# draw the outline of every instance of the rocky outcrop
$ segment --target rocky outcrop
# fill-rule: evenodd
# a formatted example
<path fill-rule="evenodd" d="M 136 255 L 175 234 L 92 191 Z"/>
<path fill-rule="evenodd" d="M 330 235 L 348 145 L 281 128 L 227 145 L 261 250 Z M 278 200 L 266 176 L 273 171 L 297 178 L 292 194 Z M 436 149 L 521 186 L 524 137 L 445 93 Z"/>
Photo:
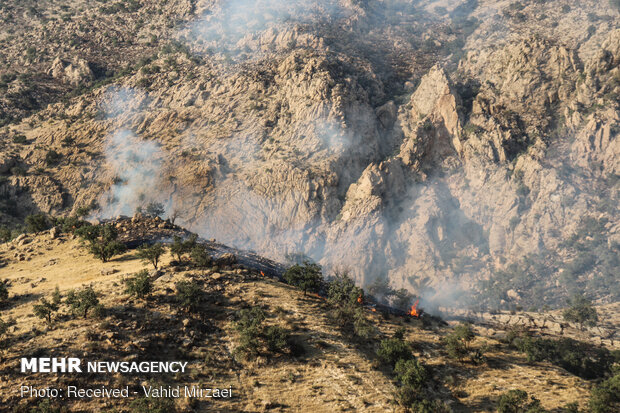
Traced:
<path fill-rule="evenodd" d="M 58 57 L 52 62 L 51 66 L 48 70 L 48 74 L 54 78 L 75 86 L 83 85 L 91 81 L 94 77 L 92 71 L 89 66 L 87 61 L 81 59 L 77 59 L 72 62 L 66 62 Z"/>

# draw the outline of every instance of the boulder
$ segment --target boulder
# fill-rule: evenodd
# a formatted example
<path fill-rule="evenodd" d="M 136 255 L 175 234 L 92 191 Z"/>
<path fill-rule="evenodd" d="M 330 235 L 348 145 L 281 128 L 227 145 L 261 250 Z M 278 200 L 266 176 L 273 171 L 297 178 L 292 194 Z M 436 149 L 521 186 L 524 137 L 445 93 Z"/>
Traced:
<path fill-rule="evenodd" d="M 60 229 L 57 227 L 53 227 L 53 228 L 49 230 L 49 235 L 51 239 L 56 239 L 60 234 Z"/>
<path fill-rule="evenodd" d="M 234 265 L 237 261 L 237 259 L 235 255 L 231 253 L 226 253 L 221 256 L 215 260 L 217 265 L 225 266 L 229 266 Z"/>

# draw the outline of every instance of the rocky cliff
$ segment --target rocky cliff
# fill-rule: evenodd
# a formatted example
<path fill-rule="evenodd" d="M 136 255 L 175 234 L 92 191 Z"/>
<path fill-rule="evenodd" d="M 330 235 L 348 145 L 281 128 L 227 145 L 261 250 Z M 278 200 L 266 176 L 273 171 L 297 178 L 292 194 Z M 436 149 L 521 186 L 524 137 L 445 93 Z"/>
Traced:
<path fill-rule="evenodd" d="M 5 95 L 0 106 L 11 122 L 0 129 L 0 164 L 3 222 L 14 226 L 29 213 L 70 214 L 82 206 L 94 204 L 93 218 L 129 214 L 150 201 L 163 202 L 169 214 L 201 235 L 282 260 L 288 253 L 303 252 L 327 267 L 348 267 L 365 286 L 382 279 L 445 305 L 463 299 L 470 304 L 500 306 L 562 304 L 562 298 L 581 290 L 604 302 L 616 300 L 620 291 L 608 287 L 617 275 L 620 234 L 618 214 L 620 51 L 619 13 L 613 3 L 552 1 L 540 2 L 462 1 L 319 2 L 311 6 L 301 2 L 221 3 L 181 0 L 164 5 L 154 1 L 124 2 L 60 11 L 53 5 L 41 6 L 43 16 L 31 16 L 21 5 L 2 7 L 4 56 L 9 64 L 2 74 L 6 91 L 21 91 L 29 81 L 39 92 Z M 46 53 L 16 51 L 17 43 L 41 44 Z M 21 27 L 44 25 L 40 39 Z M 68 48 L 65 35 L 79 36 L 81 42 Z M 479 288 L 485 293 L 480 300 L 467 300 Z M 118 41 L 105 38 L 114 28 Z"/>

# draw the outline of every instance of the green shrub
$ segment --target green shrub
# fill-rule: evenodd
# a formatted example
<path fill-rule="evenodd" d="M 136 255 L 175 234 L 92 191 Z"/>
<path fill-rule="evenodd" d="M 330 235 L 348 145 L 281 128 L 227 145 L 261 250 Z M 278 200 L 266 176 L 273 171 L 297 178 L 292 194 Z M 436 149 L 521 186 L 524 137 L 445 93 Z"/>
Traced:
<path fill-rule="evenodd" d="M 32 408 L 29 413 L 60 413 L 64 411 L 59 407 L 57 407 L 48 399 L 42 401 L 38 403 L 36 407 Z"/>
<path fill-rule="evenodd" d="M 41 213 L 37 213 L 39 214 L 28 215 L 25 220 L 26 225 L 28 232 L 34 233 L 43 231 L 49 229 L 51 226 L 49 221 L 46 215 Z"/>
<path fill-rule="evenodd" d="M 279 326 L 270 326 L 265 329 L 263 334 L 268 350 L 272 352 L 284 352 L 288 348 L 288 344 L 289 336 L 286 330 Z"/>
<path fill-rule="evenodd" d="M 236 347 L 235 353 L 241 355 L 247 359 L 252 359 L 259 355 L 264 347 L 271 353 L 284 353 L 290 349 L 290 338 L 288 332 L 283 328 L 279 326 L 264 326 L 263 323 L 266 317 L 265 311 L 258 307 L 252 307 L 254 308 L 241 310 L 238 314 L 238 319 L 235 324 L 235 329 L 239 332 L 240 336 L 239 346 Z"/>
<path fill-rule="evenodd" d="M 262 324 L 266 316 L 263 310 L 258 307 L 254 307 L 251 309 L 243 309 L 238 314 L 238 319 L 235 325 L 235 329 L 240 333 L 240 344 L 235 350 L 235 352 L 249 359 L 254 358 L 260 354 L 261 340 Z"/>
<path fill-rule="evenodd" d="M 52 294 L 52 303 L 57 306 L 59 306 L 62 302 L 62 296 L 60 290 L 58 286 L 56 286 L 54 291 Z"/>
<path fill-rule="evenodd" d="M 27 175 L 27 171 L 24 167 L 20 166 L 16 166 L 10 169 L 11 174 L 15 176 L 25 176 Z"/>
<path fill-rule="evenodd" d="M 591 345 L 568 338 L 563 338 L 559 340 L 536 338 L 525 336 L 514 340 L 516 347 L 521 351 L 526 352 L 529 362 L 548 361 L 553 364 L 557 365 L 574 374 L 585 379 L 593 379 L 602 377 L 609 372 L 614 362 L 614 357 L 606 348 L 597 348 Z"/>
<path fill-rule="evenodd" d="M 359 306 L 354 306 L 355 309 L 353 317 L 353 332 L 357 338 L 367 340 L 373 337 L 375 333 L 375 328 L 370 321 L 369 321 L 364 313 L 364 310 Z"/>
<path fill-rule="evenodd" d="M 99 300 L 96 293 L 90 286 L 89 286 L 79 291 L 70 290 L 67 294 L 66 302 L 71 308 L 74 314 L 82 315 L 86 319 L 89 311 L 96 308 L 99 304 Z"/>
<path fill-rule="evenodd" d="M 126 285 L 126 293 L 127 293 L 138 298 L 145 298 L 149 296 L 152 291 L 153 287 L 148 271 L 145 269 L 139 272 L 133 277 L 129 278 L 124 281 Z"/>
<path fill-rule="evenodd" d="M 393 337 L 381 341 L 377 354 L 381 360 L 393 367 L 401 360 L 407 361 L 413 358 L 412 350 L 410 344 L 406 342 L 400 337 Z"/>
<path fill-rule="evenodd" d="M 322 275 L 321 269 L 319 265 L 306 261 L 302 265 L 296 264 L 287 269 L 284 274 L 284 278 L 286 282 L 302 289 L 305 296 L 308 291 L 317 291 L 320 286 Z"/>
<path fill-rule="evenodd" d="M 126 249 L 125 245 L 117 241 L 118 234 L 115 228 L 111 225 L 84 225 L 76 230 L 75 233 L 88 243 L 88 249 L 95 257 L 100 259 L 104 262 L 109 261 L 112 257 L 125 251 Z"/>
<path fill-rule="evenodd" d="M 196 312 L 199 310 L 203 297 L 203 292 L 199 285 L 194 281 L 180 281 L 175 284 L 176 292 L 176 299 L 179 305 L 184 311 L 191 312 Z"/>
<path fill-rule="evenodd" d="M 13 138 L 13 142 L 17 144 L 25 144 L 27 143 L 27 139 L 26 136 L 22 135 L 15 135 Z"/>
<path fill-rule="evenodd" d="M 0 337 L 4 336 L 8 330 L 9 324 L 1 319 L 0 320 Z"/>
<path fill-rule="evenodd" d="M 63 233 L 74 233 L 75 231 L 83 226 L 88 225 L 86 221 L 81 220 L 77 217 L 73 216 L 70 216 L 65 218 L 61 217 L 54 220 L 54 225 L 60 228 Z"/>
<path fill-rule="evenodd" d="M 421 389 L 428 380 L 428 373 L 422 364 L 416 359 L 401 359 L 396 362 L 394 370 L 401 384 L 416 389 Z"/>
<path fill-rule="evenodd" d="M 594 413 L 612 413 L 620 411 L 620 368 L 616 368 L 613 375 L 609 378 L 594 386 L 591 392 L 591 397 L 588 404 L 591 412 Z"/>
<path fill-rule="evenodd" d="M 470 324 L 466 323 L 462 323 L 455 327 L 453 332 L 448 335 L 444 340 L 445 347 L 449 357 L 462 361 L 469 353 L 469 343 L 473 340 L 475 336 Z"/>
<path fill-rule="evenodd" d="M 45 156 L 45 161 L 48 167 L 57 165 L 60 161 L 62 157 L 63 156 L 54 150 L 48 150 L 48 151 Z"/>
<path fill-rule="evenodd" d="M 540 405 L 540 401 L 533 397 L 529 400 L 527 392 L 520 390 L 510 390 L 500 396 L 498 403 L 498 413 L 542 413 L 547 412 Z"/>
<path fill-rule="evenodd" d="M 441 401 L 429 399 L 427 394 L 409 386 L 402 386 L 395 392 L 396 401 L 399 405 L 403 406 L 407 412 L 418 413 L 445 413 L 452 412 L 452 409 L 444 405 Z"/>
<path fill-rule="evenodd" d="M 75 143 L 75 139 L 67 136 L 68 137 L 63 138 L 61 142 L 62 146 L 65 147 L 69 147 L 74 145 Z"/>
<path fill-rule="evenodd" d="M 0 281 L 0 304 L 7 300 L 9 296 L 9 293 L 8 288 L 5 282 L 1 280 Z"/>
<path fill-rule="evenodd" d="M 130 410 L 133 413 L 172 413 L 176 412 L 175 404 L 173 400 L 169 398 L 157 397 L 146 397 L 142 398 L 138 398 L 134 400 L 129 404 Z"/>
<path fill-rule="evenodd" d="M 165 252 L 164 246 L 160 243 L 156 243 L 151 245 L 144 244 L 138 248 L 138 257 L 142 259 L 144 262 L 152 264 L 156 270 L 158 269 L 159 261 L 161 257 Z"/>

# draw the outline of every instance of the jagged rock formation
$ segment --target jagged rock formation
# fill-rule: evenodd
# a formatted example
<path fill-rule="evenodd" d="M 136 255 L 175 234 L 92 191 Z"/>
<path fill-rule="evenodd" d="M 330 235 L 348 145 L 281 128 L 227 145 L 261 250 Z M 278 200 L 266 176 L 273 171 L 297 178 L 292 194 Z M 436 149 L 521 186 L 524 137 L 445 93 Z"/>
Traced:
<path fill-rule="evenodd" d="M 540 260 L 537 301 L 558 299 L 572 292 L 560 281 L 579 252 L 566 246 L 586 217 L 601 222 L 607 257 L 570 274 L 576 286 L 603 300 L 614 300 L 618 292 L 605 292 L 595 280 L 606 280 L 618 257 L 618 144 L 620 32 L 617 26 L 618 11 L 591 1 L 567 8 L 559 1 L 505 7 L 497 2 L 457 2 L 449 7 L 432 1 L 384 6 L 373 3 L 321 3 L 316 11 L 293 1 L 282 16 L 275 1 L 266 5 L 264 22 L 250 19 L 244 10 L 203 2 L 176 2 L 163 13 L 183 17 L 174 30 L 159 28 L 160 18 L 150 28 L 138 28 L 142 44 L 153 31 L 178 41 L 159 48 L 159 53 L 112 79 L 117 88 L 98 87 L 62 103 L 54 103 L 31 117 L 2 129 L 1 192 L 25 207 L 20 212 L 3 214 L 6 223 L 17 223 L 29 210 L 63 214 L 97 201 L 99 216 L 131 215 L 139 202 L 160 201 L 186 225 L 203 235 L 281 259 L 289 252 L 303 251 L 327 267 L 348 266 L 364 285 L 386 276 L 395 285 L 443 302 L 515 265 L 527 266 L 523 259 Z M 101 57 L 61 54 L 52 62 L 40 62 L 63 90 L 99 79 L 89 62 Z M 526 275 L 520 286 L 498 288 L 495 305 L 525 304 Z M 121 12 L 119 18 L 131 22 L 157 5 L 146 2 L 145 9 Z M 137 57 L 135 44 L 109 52 Z M 234 32 L 222 24 L 233 16 L 240 25 Z M 598 23 L 588 30 L 587 20 Z M 60 157 L 48 156 L 52 148 Z M 9 172 L 18 165 L 20 174 Z"/>

